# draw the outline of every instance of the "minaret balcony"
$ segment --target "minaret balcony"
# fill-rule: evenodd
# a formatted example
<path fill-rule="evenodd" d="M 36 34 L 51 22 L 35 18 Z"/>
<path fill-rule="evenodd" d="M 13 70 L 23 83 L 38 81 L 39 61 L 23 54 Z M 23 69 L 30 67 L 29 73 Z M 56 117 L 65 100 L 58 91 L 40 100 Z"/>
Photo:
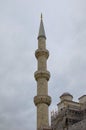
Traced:
<path fill-rule="evenodd" d="M 34 74 L 35 79 L 38 81 L 39 78 L 44 78 L 48 81 L 50 77 L 50 72 L 48 71 L 36 71 Z"/>
<path fill-rule="evenodd" d="M 41 50 L 42 49 L 38 49 L 35 51 L 35 55 L 38 60 L 39 55 L 40 56 L 45 56 L 47 59 L 49 56 L 49 51 L 47 49 Z"/>
<path fill-rule="evenodd" d="M 34 97 L 34 102 L 36 106 L 39 104 L 44 103 L 48 105 L 48 107 L 51 103 L 51 97 L 46 95 L 39 95 Z"/>

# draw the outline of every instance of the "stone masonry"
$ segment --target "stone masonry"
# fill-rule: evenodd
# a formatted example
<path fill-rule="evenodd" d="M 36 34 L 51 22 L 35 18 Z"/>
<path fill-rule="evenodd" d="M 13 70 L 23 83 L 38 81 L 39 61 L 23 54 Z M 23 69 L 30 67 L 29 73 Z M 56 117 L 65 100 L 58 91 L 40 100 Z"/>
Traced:
<path fill-rule="evenodd" d="M 68 93 L 64 93 L 60 96 L 60 100 L 62 100 L 57 104 L 58 106 L 58 111 L 53 112 L 55 111 L 53 111 L 51 115 L 51 125 L 53 130 L 86 130 L 86 95 L 83 95 L 83 96 L 79 98 L 79 102 L 76 102 L 72 100 L 73 98 L 74 97 L 70 94 Z"/>
<path fill-rule="evenodd" d="M 46 37 L 44 28 L 43 23 L 42 16 L 41 14 L 41 19 L 39 31 L 38 38 L 38 48 L 35 52 L 35 55 L 37 59 L 38 63 L 37 70 L 34 74 L 35 79 L 37 82 L 37 96 L 34 97 L 34 102 L 37 107 L 37 130 L 41 130 L 43 127 L 48 128 L 49 126 L 49 117 L 48 106 L 49 106 L 51 102 L 51 98 L 52 97 L 48 96 L 48 81 L 50 77 L 50 73 L 47 69 L 47 60 L 49 56 L 49 52 L 46 48 Z"/>

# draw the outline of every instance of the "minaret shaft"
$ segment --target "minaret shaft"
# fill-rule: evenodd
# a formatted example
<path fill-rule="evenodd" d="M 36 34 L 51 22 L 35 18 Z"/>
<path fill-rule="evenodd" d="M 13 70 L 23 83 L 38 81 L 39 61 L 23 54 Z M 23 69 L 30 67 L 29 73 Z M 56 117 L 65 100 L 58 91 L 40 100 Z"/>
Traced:
<path fill-rule="evenodd" d="M 47 63 L 46 58 L 45 56 L 40 56 L 38 59 L 38 70 L 47 70 L 47 66 L 46 61 Z"/>
<path fill-rule="evenodd" d="M 38 80 L 37 85 L 37 95 L 48 95 L 48 84 L 46 79 L 44 78 L 42 78 Z"/>
<path fill-rule="evenodd" d="M 37 105 L 37 126 L 38 126 L 37 130 L 40 130 L 41 127 L 48 127 L 49 125 L 49 118 L 48 120 L 49 116 L 48 109 L 48 105 L 47 105 L 44 103 L 42 104 Z"/>
<path fill-rule="evenodd" d="M 42 18 L 41 20 L 39 33 L 38 40 L 38 48 L 35 52 L 35 55 L 38 61 L 38 65 L 37 70 L 34 75 L 37 82 L 37 96 L 34 97 L 34 102 L 37 107 L 37 130 L 40 130 L 41 127 L 48 127 L 49 125 L 49 119 L 48 106 L 49 106 L 51 102 L 51 98 L 52 97 L 48 96 L 48 81 L 50 77 L 50 74 L 48 70 L 47 72 L 47 60 L 49 55 L 49 51 L 46 48 L 46 38 L 44 28 Z"/>
<path fill-rule="evenodd" d="M 45 38 L 39 38 L 38 43 L 38 49 L 45 49 L 46 47 L 46 42 Z"/>

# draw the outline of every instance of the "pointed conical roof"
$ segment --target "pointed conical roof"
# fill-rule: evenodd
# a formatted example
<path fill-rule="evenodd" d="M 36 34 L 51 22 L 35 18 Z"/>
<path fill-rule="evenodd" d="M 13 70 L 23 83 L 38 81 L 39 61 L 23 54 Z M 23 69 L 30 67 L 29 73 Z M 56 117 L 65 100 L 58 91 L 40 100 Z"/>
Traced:
<path fill-rule="evenodd" d="M 46 40 L 46 37 L 44 27 L 42 18 L 42 14 L 41 13 L 41 18 L 39 31 L 38 38 L 39 40 L 39 37 L 44 37 Z"/>

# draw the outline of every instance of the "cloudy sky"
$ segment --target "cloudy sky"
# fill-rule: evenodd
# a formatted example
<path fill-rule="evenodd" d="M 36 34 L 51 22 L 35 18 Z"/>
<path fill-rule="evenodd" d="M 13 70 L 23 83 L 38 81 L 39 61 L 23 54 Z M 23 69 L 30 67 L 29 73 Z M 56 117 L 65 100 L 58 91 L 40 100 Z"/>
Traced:
<path fill-rule="evenodd" d="M 37 48 L 37 38 L 39 27 L 40 21 L 40 17 L 41 11 L 43 14 L 44 23 L 47 39 L 47 48 L 50 52 L 50 56 L 48 60 L 48 69 L 51 73 L 51 77 L 49 83 L 49 93 L 52 97 L 52 103 L 50 109 L 50 111 L 56 107 L 56 105 L 59 101 L 59 96 L 64 92 L 70 92 L 74 96 L 74 100 L 77 101 L 79 97 L 86 93 L 86 0 L 0 0 L 0 130 L 36 130 L 36 108 L 33 102 L 33 98 L 36 94 L 36 83 L 34 77 L 34 72 L 36 71 L 37 65 L 36 67 L 37 62 L 35 58 L 34 53 Z"/>

